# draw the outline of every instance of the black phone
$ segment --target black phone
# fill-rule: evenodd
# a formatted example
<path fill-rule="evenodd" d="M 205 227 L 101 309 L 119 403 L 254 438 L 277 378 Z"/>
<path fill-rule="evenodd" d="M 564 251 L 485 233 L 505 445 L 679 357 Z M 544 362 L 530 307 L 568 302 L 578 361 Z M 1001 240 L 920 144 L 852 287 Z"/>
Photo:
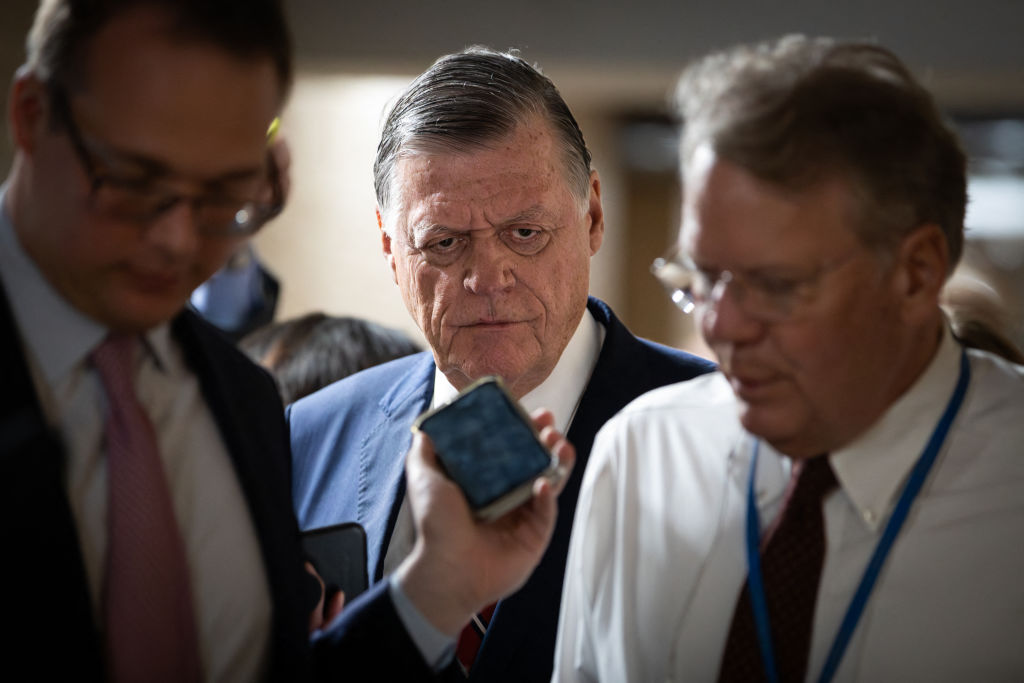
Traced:
<path fill-rule="evenodd" d="M 420 416 L 412 427 L 427 434 L 433 443 L 438 459 L 447 475 L 461 488 L 477 518 L 488 520 L 496 518 L 529 500 L 534 482 L 539 477 L 554 477 L 559 462 L 541 442 L 532 421 L 498 377 L 485 377 L 469 386 L 451 401 Z"/>
<path fill-rule="evenodd" d="M 349 603 L 368 587 L 367 556 L 367 546 L 365 530 L 358 522 L 348 522 L 341 524 L 304 531 L 301 536 L 302 545 L 310 561 L 325 584 L 325 606 L 333 594 L 340 590 L 345 593 L 345 602 Z"/>

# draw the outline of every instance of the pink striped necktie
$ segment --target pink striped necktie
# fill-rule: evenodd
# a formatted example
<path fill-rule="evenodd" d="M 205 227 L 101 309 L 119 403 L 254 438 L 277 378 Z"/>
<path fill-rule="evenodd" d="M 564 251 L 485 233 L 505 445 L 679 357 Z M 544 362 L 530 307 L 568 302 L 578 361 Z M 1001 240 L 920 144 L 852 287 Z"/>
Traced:
<path fill-rule="evenodd" d="M 109 680 L 118 683 L 137 681 L 177 683 L 202 680 L 186 557 L 157 443 L 155 430 L 136 396 L 133 384 L 133 355 L 139 344 L 138 336 L 111 334 L 91 354 L 109 403 L 105 432 L 108 472 L 108 544 L 103 595 L 106 652 Z"/>

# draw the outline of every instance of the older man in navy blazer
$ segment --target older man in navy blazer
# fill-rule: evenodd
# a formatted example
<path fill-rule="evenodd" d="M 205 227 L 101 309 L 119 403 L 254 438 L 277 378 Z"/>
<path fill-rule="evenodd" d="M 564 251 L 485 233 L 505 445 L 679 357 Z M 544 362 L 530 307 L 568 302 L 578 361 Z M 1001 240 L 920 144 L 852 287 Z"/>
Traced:
<path fill-rule="evenodd" d="M 401 95 L 386 121 L 374 169 L 383 252 L 407 306 L 432 350 L 359 373 L 291 406 L 289 417 L 294 458 L 293 495 L 301 528 L 310 529 L 347 521 L 361 522 L 368 534 L 368 573 L 374 582 L 389 574 L 414 547 L 415 533 L 406 501 L 403 461 L 411 440 L 410 427 L 417 415 L 445 401 L 480 376 L 499 374 L 526 408 L 547 407 L 576 448 L 578 463 L 559 501 L 559 515 L 554 538 L 540 564 L 522 588 L 479 616 L 475 635 L 467 629 L 459 639 L 459 658 L 471 680 L 541 681 L 550 679 L 565 559 L 578 489 L 593 437 L 604 422 L 633 398 L 655 387 L 693 377 L 713 368 L 707 361 L 633 337 L 603 302 L 588 296 L 590 258 L 601 245 L 604 228 L 600 183 L 577 123 L 551 81 L 515 55 L 474 48 L 439 59 Z"/>

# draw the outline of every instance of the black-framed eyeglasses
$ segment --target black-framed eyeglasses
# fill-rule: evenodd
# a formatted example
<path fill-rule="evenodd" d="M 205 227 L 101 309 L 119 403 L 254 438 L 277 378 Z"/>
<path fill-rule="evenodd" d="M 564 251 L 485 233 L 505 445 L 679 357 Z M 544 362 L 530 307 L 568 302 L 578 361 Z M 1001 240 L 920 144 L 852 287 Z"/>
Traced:
<path fill-rule="evenodd" d="M 284 202 L 280 172 L 273 155 L 268 148 L 266 183 L 260 182 L 261 190 L 256 194 L 268 194 L 267 199 L 250 196 L 235 196 L 225 193 L 184 194 L 169 188 L 165 183 L 151 177 L 135 178 L 121 177 L 102 171 L 95 154 L 91 152 L 73 116 L 68 96 L 61 86 L 51 85 L 50 90 L 54 116 L 67 132 L 73 149 L 90 182 L 90 197 L 94 210 L 114 218 L 145 224 L 149 224 L 181 202 L 189 203 L 197 225 L 204 234 L 221 237 L 241 237 L 254 234 L 269 220 L 281 212 Z"/>
<path fill-rule="evenodd" d="M 742 272 L 726 270 L 710 272 L 697 267 L 686 253 L 678 245 L 652 263 L 651 272 L 667 291 L 671 299 L 686 314 L 704 310 L 720 301 L 728 289 L 743 312 L 751 318 L 765 322 L 780 322 L 801 317 L 817 297 L 822 277 L 850 260 L 858 252 L 854 251 L 810 271 L 796 272 L 791 270 L 767 269 L 763 271 Z"/>

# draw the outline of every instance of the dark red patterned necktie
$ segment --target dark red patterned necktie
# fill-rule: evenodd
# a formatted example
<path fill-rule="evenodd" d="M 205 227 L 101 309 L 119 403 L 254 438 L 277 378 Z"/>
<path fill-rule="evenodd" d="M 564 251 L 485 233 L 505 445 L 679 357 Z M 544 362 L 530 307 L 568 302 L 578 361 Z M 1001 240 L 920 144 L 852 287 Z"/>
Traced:
<path fill-rule="evenodd" d="M 456 648 L 456 656 L 464 671 L 468 675 L 481 645 L 484 636 L 495 611 L 496 603 L 488 606 L 473 618 L 464 628 L 461 633 Z"/>
<path fill-rule="evenodd" d="M 838 483 L 825 455 L 795 462 L 790 488 L 778 519 L 761 544 L 761 569 L 773 645 L 780 683 L 796 683 L 805 680 L 809 654 L 815 606 L 826 547 L 822 506 L 823 499 Z M 767 680 L 760 651 L 749 591 L 745 582 L 738 598 L 720 667 L 719 683 L 747 683 Z"/>

